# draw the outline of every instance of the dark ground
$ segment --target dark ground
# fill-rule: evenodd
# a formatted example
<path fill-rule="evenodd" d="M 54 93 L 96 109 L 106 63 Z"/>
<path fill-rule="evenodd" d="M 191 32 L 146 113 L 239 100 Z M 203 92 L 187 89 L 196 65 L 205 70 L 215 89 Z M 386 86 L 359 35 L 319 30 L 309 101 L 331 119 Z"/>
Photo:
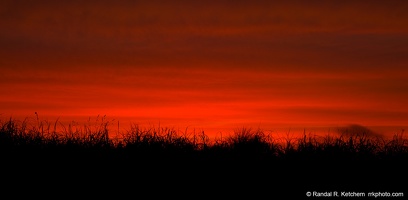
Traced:
<path fill-rule="evenodd" d="M 402 160 L 387 161 L 325 160 L 312 160 L 302 159 L 263 161 L 253 159 L 221 160 L 210 160 L 178 159 L 170 160 L 161 158 L 155 159 L 141 159 L 137 160 L 112 158 L 106 159 L 89 157 L 64 159 L 60 158 L 41 158 L 27 157 L 19 159 L 15 157 L 2 163 L 2 195 L 10 193 L 15 199 L 32 198 L 69 199 L 73 198 L 88 199 L 165 199 L 169 198 L 178 199 L 318 199 L 323 197 L 306 197 L 306 192 L 311 191 L 324 192 L 328 191 L 365 192 L 404 192 L 405 198 L 374 198 L 378 199 L 407 199 L 408 195 L 408 164 Z"/>

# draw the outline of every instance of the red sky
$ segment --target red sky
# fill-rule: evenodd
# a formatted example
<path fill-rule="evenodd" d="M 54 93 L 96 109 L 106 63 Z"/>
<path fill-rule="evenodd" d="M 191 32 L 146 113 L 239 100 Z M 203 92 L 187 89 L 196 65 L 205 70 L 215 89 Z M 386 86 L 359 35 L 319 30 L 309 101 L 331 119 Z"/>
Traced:
<path fill-rule="evenodd" d="M 2 118 L 15 118 L 34 117 L 37 111 L 41 119 L 77 121 L 102 115 L 125 124 L 158 125 L 180 128 L 201 129 L 211 134 L 245 126 L 273 130 L 280 128 L 334 127 L 350 124 L 359 124 L 365 126 L 385 126 L 406 127 L 408 120 L 408 1 L 383 1 L 195 1 L 34 1 L 2 0 L 0 5 L 0 113 Z"/>

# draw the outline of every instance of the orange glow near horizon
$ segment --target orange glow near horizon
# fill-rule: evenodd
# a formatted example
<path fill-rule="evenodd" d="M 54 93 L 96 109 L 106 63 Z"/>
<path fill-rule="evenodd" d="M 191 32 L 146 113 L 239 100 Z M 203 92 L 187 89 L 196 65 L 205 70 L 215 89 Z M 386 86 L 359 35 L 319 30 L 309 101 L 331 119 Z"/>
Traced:
<path fill-rule="evenodd" d="M 213 3 L 184 2 L 179 4 L 162 1 L 135 2 L 131 1 L 115 2 L 63 2 L 41 1 L 34 4 L 20 5 L 13 1 L 3 1 L 0 6 L 0 25 L 4 31 L 0 32 L 0 115 L 2 119 L 33 117 L 36 111 L 42 119 L 73 121 L 81 121 L 101 115 L 118 121 L 122 124 L 160 125 L 183 129 L 187 128 L 202 130 L 212 135 L 245 126 L 270 130 L 295 128 L 299 129 L 315 127 L 336 127 L 355 124 L 371 127 L 393 127 L 392 131 L 408 127 L 408 67 L 408 3 L 404 1 L 369 1 L 335 2 L 303 1 L 283 2 L 253 1 L 249 3 L 224 1 Z"/>

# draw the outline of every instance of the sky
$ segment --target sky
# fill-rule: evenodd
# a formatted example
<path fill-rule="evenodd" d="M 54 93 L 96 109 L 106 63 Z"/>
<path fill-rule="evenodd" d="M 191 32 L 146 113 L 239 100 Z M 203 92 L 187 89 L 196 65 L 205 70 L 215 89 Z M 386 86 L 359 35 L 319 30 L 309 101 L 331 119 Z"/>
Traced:
<path fill-rule="evenodd" d="M 403 0 L 371 1 L 313 1 L 234 1 L 230 0 L 206 1 L 134 1 L 80 0 L 64 1 L 40 0 L 36 1 L 0 0 L 0 117 L 22 119 L 26 117 L 33 118 L 36 111 L 42 120 L 81 121 L 104 116 L 125 128 L 130 124 L 138 124 L 142 126 L 164 126 L 194 130 L 203 130 L 209 134 L 216 134 L 243 127 L 251 127 L 269 130 L 321 127 L 336 127 L 354 124 L 370 127 L 395 127 L 397 131 L 408 124 L 408 2 Z"/>

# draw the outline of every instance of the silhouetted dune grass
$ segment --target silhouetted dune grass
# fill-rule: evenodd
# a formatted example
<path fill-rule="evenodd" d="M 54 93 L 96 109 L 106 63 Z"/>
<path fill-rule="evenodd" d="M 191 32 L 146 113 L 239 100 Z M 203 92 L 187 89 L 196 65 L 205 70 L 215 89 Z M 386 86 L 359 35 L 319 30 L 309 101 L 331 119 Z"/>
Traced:
<path fill-rule="evenodd" d="M 146 192 L 156 188 L 166 190 L 171 188 L 175 196 L 182 195 L 184 190 L 205 196 L 217 192 L 230 197 L 247 195 L 251 197 L 267 195 L 287 195 L 281 189 L 292 189 L 297 197 L 304 197 L 306 191 L 323 187 L 327 190 L 345 188 L 356 190 L 356 188 L 375 190 L 391 187 L 396 190 L 400 189 L 394 180 L 407 177 L 408 139 L 404 137 L 403 132 L 395 134 L 393 138 L 389 140 L 365 134 L 349 134 L 321 137 L 307 135 L 297 138 L 277 138 L 259 129 L 244 128 L 235 130 L 233 135 L 211 141 L 204 132 L 194 133 L 180 132 L 170 128 L 142 128 L 136 125 L 114 138 L 109 137 L 109 122 L 102 122 L 94 126 L 85 125 L 78 128 L 70 125 L 57 132 L 57 123 L 39 122 L 33 125 L 27 122 L 10 119 L 0 123 L 0 159 L 2 163 L 3 173 L 10 176 L 9 181 L 30 180 L 44 179 L 48 181 L 46 186 L 54 188 L 54 191 L 67 192 L 53 184 L 58 183 L 68 188 L 73 187 L 67 182 L 72 181 L 79 187 L 107 187 L 125 192 L 133 191 Z M 153 190 L 151 196 L 160 195 L 156 194 Z"/>
<path fill-rule="evenodd" d="M 199 133 L 181 133 L 177 130 L 165 127 L 159 128 L 142 128 L 133 124 L 130 129 L 116 137 L 109 137 L 109 122 L 103 122 L 93 127 L 85 126 L 73 128 L 70 124 L 60 131 L 56 130 L 57 123 L 52 125 L 46 122 L 40 122 L 36 125 L 28 124 L 26 120 L 21 122 L 11 119 L 0 123 L 0 143 L 2 152 L 15 153 L 26 151 L 31 154 L 38 153 L 44 153 L 57 152 L 72 156 L 93 155 L 101 158 L 105 156 L 113 158 L 117 156 L 122 158 L 131 159 L 142 157 L 150 158 L 157 156 L 163 159 L 169 158 L 192 159 L 211 161 L 211 159 L 224 159 L 228 160 L 239 159 L 265 160 L 286 159 L 346 159 L 359 160 L 406 159 L 408 155 L 408 139 L 404 137 L 403 131 L 397 133 L 389 140 L 367 134 L 359 134 L 351 135 L 346 133 L 341 135 L 323 137 L 319 136 L 304 135 L 298 138 L 284 138 L 279 140 L 271 134 L 267 134 L 260 129 L 256 130 L 249 128 L 236 129 L 233 134 L 227 137 L 211 141 L 203 131 Z"/>

